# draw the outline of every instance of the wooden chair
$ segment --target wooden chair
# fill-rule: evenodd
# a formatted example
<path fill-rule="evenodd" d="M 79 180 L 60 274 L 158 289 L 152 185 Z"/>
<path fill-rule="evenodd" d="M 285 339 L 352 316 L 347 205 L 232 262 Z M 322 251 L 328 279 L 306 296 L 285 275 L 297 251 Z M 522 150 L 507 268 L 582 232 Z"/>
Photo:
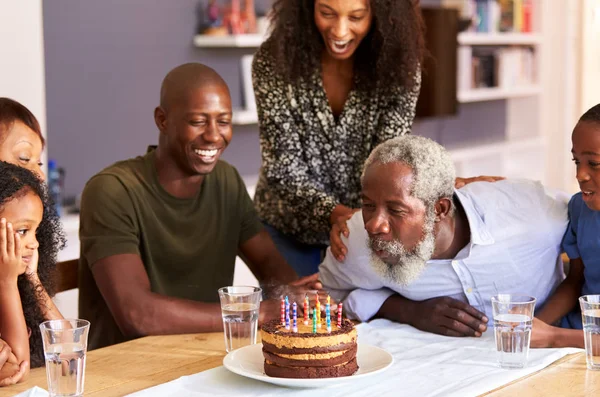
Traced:
<path fill-rule="evenodd" d="M 76 259 L 57 263 L 57 275 L 56 292 L 61 292 L 69 290 L 78 288 L 78 271 L 79 259 Z"/>

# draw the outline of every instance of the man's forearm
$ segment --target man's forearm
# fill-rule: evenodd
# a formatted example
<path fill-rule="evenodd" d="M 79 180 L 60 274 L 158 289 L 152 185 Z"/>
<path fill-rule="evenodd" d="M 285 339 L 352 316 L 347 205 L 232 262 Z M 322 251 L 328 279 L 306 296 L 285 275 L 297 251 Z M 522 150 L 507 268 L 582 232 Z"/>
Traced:
<path fill-rule="evenodd" d="M 387 299 L 383 304 L 376 315 L 376 318 L 384 318 L 399 323 L 408 324 L 412 324 L 415 311 L 415 302 L 395 293 Z"/>
<path fill-rule="evenodd" d="M 139 298 L 129 309 L 123 309 L 121 319 L 118 315 L 114 316 L 122 332 L 129 337 L 134 337 L 152 335 L 177 334 L 221 331 L 223 327 L 220 303 L 207 303 L 171 297 L 150 292 Z"/>

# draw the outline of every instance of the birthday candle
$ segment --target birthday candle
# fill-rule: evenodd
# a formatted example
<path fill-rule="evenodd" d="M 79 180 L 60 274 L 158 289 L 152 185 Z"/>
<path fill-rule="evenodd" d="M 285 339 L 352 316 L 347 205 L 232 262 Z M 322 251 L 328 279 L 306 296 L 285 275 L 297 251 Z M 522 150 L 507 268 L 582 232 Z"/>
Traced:
<path fill-rule="evenodd" d="M 342 302 L 338 303 L 338 323 L 338 327 L 341 327 L 342 325 Z"/>
<path fill-rule="evenodd" d="M 316 309 L 314 310 L 313 311 L 313 334 L 317 333 L 317 313 Z"/>
<path fill-rule="evenodd" d="M 297 321 L 297 303 L 295 302 L 294 301 L 292 306 L 293 308 L 293 332 L 298 332 Z"/>
<path fill-rule="evenodd" d="M 285 327 L 288 331 L 290 328 L 290 322 L 289 307 L 289 303 L 287 295 L 285 298 Z"/>
<path fill-rule="evenodd" d="M 309 323 L 309 301 L 308 296 L 309 295 L 305 294 L 304 307 L 304 325 L 308 325 Z"/>
<path fill-rule="evenodd" d="M 321 315 L 320 308 L 320 303 L 318 293 L 317 291 L 316 298 L 316 308 L 317 316 L 316 314 L 317 323 L 317 327 L 319 328 L 321 327 L 321 323 L 320 319 Z"/>
<path fill-rule="evenodd" d="M 281 300 L 281 312 L 280 317 L 282 327 L 283 326 L 285 326 L 285 301 L 283 297 Z"/>
<path fill-rule="evenodd" d="M 326 305 L 326 321 L 327 331 L 330 332 L 331 332 L 331 328 L 330 309 L 330 303 L 328 302 Z M 329 301 L 329 297 L 328 296 L 328 301 Z"/>

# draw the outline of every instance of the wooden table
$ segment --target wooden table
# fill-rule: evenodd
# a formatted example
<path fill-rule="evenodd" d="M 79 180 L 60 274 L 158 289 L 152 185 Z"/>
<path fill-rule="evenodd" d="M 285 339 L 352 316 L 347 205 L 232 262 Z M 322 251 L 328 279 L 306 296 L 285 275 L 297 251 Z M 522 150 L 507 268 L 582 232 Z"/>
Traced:
<path fill-rule="evenodd" d="M 222 361 L 225 354 L 223 337 L 222 333 L 158 336 L 148 337 L 89 352 L 87 356 L 87 362 L 85 386 L 85 396 L 100 396 L 105 397 L 120 396 L 222 365 Z M 582 352 L 564 357 L 543 370 L 495 390 L 484 395 L 490 397 L 500 397 L 519 396 L 523 397 L 572 396 L 600 396 L 600 372 L 586 370 L 585 356 Z M 11 396 L 37 385 L 46 390 L 47 386 L 44 368 L 38 368 L 31 371 L 29 378 L 23 383 L 5 388 L 0 388 L 0 397 Z"/>

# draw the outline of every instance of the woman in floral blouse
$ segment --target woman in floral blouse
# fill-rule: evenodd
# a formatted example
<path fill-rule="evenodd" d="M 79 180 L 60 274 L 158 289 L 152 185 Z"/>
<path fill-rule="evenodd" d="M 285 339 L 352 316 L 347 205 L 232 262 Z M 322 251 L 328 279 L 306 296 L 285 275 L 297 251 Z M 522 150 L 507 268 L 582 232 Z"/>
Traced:
<path fill-rule="evenodd" d="M 301 276 L 316 273 L 324 249 L 328 243 L 331 226 L 338 223 L 343 224 L 360 205 L 360 176 L 363 164 L 373 148 L 384 141 L 410 132 L 420 87 L 420 71 L 424 50 L 423 24 L 417 0 L 276 0 L 273 6 L 272 33 L 255 55 L 252 73 L 259 120 L 262 166 L 255 198 L 256 206 L 262 219 L 281 253 Z"/>

